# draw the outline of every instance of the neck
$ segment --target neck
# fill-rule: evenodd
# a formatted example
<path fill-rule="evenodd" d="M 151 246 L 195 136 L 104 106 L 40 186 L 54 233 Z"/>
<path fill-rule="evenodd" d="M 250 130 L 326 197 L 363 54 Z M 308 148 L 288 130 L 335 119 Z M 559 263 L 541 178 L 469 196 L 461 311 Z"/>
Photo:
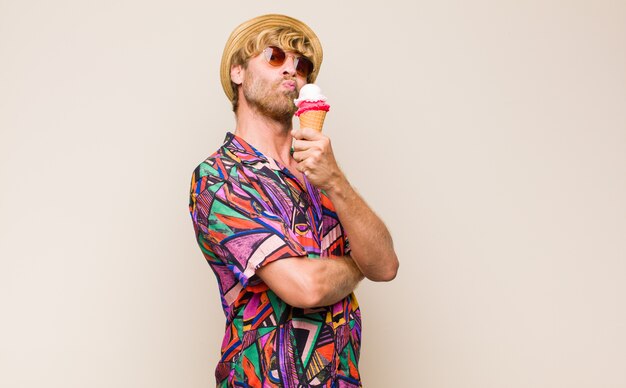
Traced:
<path fill-rule="evenodd" d="M 240 106 L 237 113 L 236 120 L 236 127 L 234 134 L 242 138 L 247 142 L 252 145 L 265 155 L 274 159 L 286 166 L 290 165 L 291 156 L 290 151 L 292 143 L 292 135 L 291 137 L 292 124 L 291 119 L 286 122 L 277 121 L 249 108 L 248 106 Z"/>

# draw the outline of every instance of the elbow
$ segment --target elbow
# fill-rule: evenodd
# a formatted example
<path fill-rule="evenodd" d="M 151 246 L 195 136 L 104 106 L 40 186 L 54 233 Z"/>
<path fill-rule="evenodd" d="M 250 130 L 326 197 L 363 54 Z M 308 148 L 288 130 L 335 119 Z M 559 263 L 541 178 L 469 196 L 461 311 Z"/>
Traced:
<path fill-rule="evenodd" d="M 388 282 L 393 280 L 396 278 L 399 267 L 399 262 L 395 254 L 390 260 L 389 264 L 382 268 L 377 269 L 376 271 L 372 271 L 372 273 L 365 275 L 369 280 L 377 282 Z"/>
<path fill-rule="evenodd" d="M 392 263 L 390 266 L 389 270 L 386 277 L 383 281 L 391 281 L 395 279 L 397 275 L 399 267 L 399 261 L 397 257 L 394 252 Z"/>
<path fill-rule="evenodd" d="M 380 272 L 367 277 L 370 280 L 376 282 L 388 282 L 394 280 L 397 274 L 397 267 L 395 270 L 391 270 L 384 272 Z"/>

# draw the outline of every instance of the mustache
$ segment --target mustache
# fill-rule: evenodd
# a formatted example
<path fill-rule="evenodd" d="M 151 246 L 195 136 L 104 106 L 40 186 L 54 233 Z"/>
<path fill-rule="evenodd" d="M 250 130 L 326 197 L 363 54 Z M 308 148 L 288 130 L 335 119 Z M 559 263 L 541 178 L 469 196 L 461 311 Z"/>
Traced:
<path fill-rule="evenodd" d="M 278 80 L 275 82 L 275 86 L 278 87 L 285 81 L 291 81 L 295 82 L 296 86 L 295 90 L 290 90 L 283 92 L 291 98 L 296 98 L 299 94 L 299 89 L 297 85 L 296 77 L 294 76 L 283 76 L 283 78 Z"/>
<path fill-rule="evenodd" d="M 291 81 L 296 83 L 297 86 L 297 81 L 295 77 L 285 76 L 282 79 L 278 80 L 277 80 L 275 84 L 278 85 L 282 84 L 282 82 L 287 81 Z"/>

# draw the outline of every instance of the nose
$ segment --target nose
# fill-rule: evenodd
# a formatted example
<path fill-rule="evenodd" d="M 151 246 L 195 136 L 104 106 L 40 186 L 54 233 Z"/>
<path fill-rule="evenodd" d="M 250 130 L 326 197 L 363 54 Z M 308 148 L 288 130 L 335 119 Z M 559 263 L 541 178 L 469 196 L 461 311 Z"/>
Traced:
<path fill-rule="evenodd" d="M 290 75 L 295 77 L 296 73 L 296 58 L 294 55 L 290 55 L 288 54 L 283 65 L 283 75 Z"/>

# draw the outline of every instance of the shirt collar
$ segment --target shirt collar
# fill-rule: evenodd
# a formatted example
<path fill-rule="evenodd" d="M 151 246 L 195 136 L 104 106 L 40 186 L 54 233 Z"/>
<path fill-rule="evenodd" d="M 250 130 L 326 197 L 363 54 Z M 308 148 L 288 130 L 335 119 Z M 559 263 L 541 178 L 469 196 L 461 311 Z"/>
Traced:
<path fill-rule="evenodd" d="M 232 157 L 236 160 L 240 161 L 242 164 L 259 169 L 265 166 L 267 166 L 273 170 L 277 170 L 281 171 L 286 169 L 273 159 L 265 156 L 258 150 L 248 143 L 242 138 L 230 132 L 227 132 L 223 146 L 230 155 Z"/>
<path fill-rule="evenodd" d="M 227 132 L 223 146 L 234 158 L 245 164 L 267 163 L 268 159 L 259 151 L 249 144 L 243 139 L 230 132 Z"/>
<path fill-rule="evenodd" d="M 297 179 L 288 169 L 280 164 L 272 158 L 268 158 L 242 138 L 227 131 L 223 146 L 226 154 L 234 160 L 256 170 L 260 170 L 266 167 L 272 170 L 281 172 L 295 180 Z M 315 197 L 316 208 L 319 208 L 319 191 L 312 186 L 305 175 L 303 177 L 304 181 L 301 183 L 311 195 Z"/>

